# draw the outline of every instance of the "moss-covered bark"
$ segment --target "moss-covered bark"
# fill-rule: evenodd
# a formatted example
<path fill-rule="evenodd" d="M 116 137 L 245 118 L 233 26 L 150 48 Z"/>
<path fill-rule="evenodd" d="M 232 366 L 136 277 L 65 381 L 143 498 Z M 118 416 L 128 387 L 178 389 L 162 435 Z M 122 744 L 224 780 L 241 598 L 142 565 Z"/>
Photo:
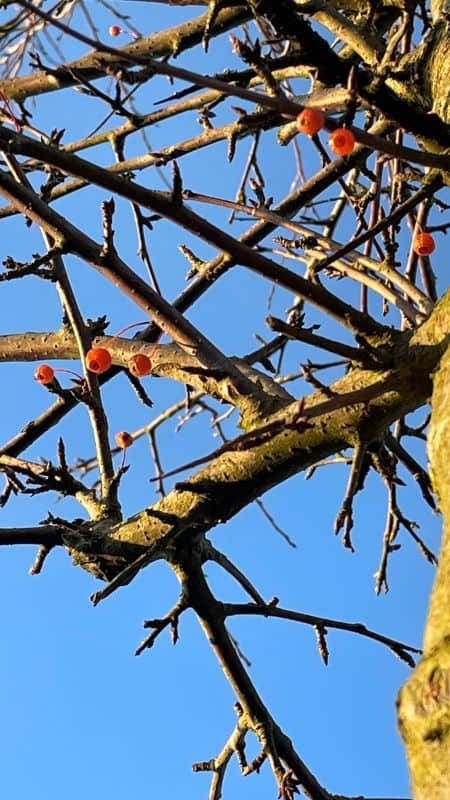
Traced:
<path fill-rule="evenodd" d="M 439 362 L 449 336 L 450 316 L 450 291 L 442 299 L 429 318 L 413 335 L 403 333 L 388 349 L 388 342 L 378 341 L 378 348 L 390 350 L 391 362 L 387 368 L 374 370 L 355 368 L 331 386 L 332 397 L 317 392 L 306 399 L 304 424 L 291 425 L 298 408 L 297 401 L 266 418 L 266 425 L 275 424 L 274 435 L 258 439 L 258 430 L 253 432 L 255 440 L 242 447 L 219 454 L 203 469 L 176 485 L 172 491 L 157 503 L 107 531 L 100 530 L 89 552 L 98 554 L 98 558 L 85 559 L 86 547 L 71 534 L 65 537 L 65 542 L 79 562 L 80 550 L 84 567 L 91 571 L 103 570 L 103 577 L 111 577 L 128 562 L 129 554 L 148 553 L 149 561 L 157 557 L 170 561 L 177 557 L 177 551 L 201 539 L 208 530 L 232 517 L 261 494 L 324 457 L 362 441 L 368 443 L 377 439 L 391 422 L 426 402 L 431 394 L 431 374 Z M 110 562 L 111 546 L 114 554 L 114 563 Z M 122 559 L 120 548 L 124 544 Z"/>
<path fill-rule="evenodd" d="M 432 595 L 425 633 L 423 658 L 401 691 L 399 699 L 399 725 L 406 745 L 415 800 L 448 800 L 450 796 L 450 486 L 448 462 L 450 447 L 450 350 L 449 346 L 435 376 L 432 400 L 432 419 L 429 438 L 429 455 L 433 485 L 438 496 L 443 518 L 443 538 L 438 571 Z"/>
<path fill-rule="evenodd" d="M 432 593 L 424 640 L 424 656 L 404 686 L 399 696 L 398 709 L 399 726 L 405 743 L 410 770 L 414 800 L 449 800 L 450 796 L 450 486 L 448 461 L 450 448 L 450 348 L 448 348 L 435 375 L 432 399 L 432 418 L 429 437 L 429 456 L 433 485 L 438 496 L 443 518 L 443 537 L 436 582 Z M 448 123 L 450 119 L 450 43 L 449 28 L 444 16 L 449 10 L 448 0 L 440 0 L 432 4 L 434 27 L 429 41 L 422 54 L 421 77 L 425 101 L 442 120 Z"/>
<path fill-rule="evenodd" d="M 432 110 L 442 119 L 448 123 L 450 120 L 450 36 L 448 32 L 448 23 L 441 22 L 436 26 L 434 34 L 433 47 L 431 51 L 428 63 L 428 69 L 424 71 L 426 89 L 431 102 Z"/>

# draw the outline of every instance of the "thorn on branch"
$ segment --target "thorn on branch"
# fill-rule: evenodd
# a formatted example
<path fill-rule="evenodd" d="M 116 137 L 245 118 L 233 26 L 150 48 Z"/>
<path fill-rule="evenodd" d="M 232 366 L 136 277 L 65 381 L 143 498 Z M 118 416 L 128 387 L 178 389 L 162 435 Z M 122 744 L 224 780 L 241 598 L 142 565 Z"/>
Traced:
<path fill-rule="evenodd" d="M 103 258 L 108 258 L 108 256 L 115 253 L 114 239 L 113 218 L 115 210 L 115 203 L 113 197 L 110 200 L 102 202 L 101 206 L 103 229 L 103 244 L 101 254 Z"/>
<path fill-rule="evenodd" d="M 50 133 L 48 140 L 48 144 L 58 148 L 60 145 L 63 137 L 65 133 L 65 128 L 59 129 L 53 128 Z"/>
<path fill-rule="evenodd" d="M 329 653 L 326 636 L 328 632 L 325 626 L 319 625 L 315 625 L 314 628 L 316 634 L 317 642 L 319 653 L 325 665 L 327 666 L 329 661 Z"/>
<path fill-rule="evenodd" d="M 216 114 L 212 111 L 205 105 L 199 109 L 199 114 L 196 121 L 202 126 L 204 132 L 212 130 L 213 126 L 211 120 L 215 118 Z"/>
<path fill-rule="evenodd" d="M 192 250 L 182 243 L 178 248 L 183 255 L 188 261 L 191 267 L 186 276 L 186 280 L 189 280 L 199 273 L 201 273 L 202 269 L 206 262 L 195 255 Z"/>
<path fill-rule="evenodd" d="M 153 402 L 143 386 L 141 381 L 128 370 L 127 369 L 126 375 L 138 398 L 145 406 L 149 407 L 153 407 Z"/>
<path fill-rule="evenodd" d="M 4 507 L 10 498 L 12 493 L 17 494 L 17 491 L 14 490 L 8 478 L 6 478 L 4 487 L 0 496 L 0 508 Z"/>
<path fill-rule="evenodd" d="M 178 165 L 177 161 L 173 161 L 172 166 L 172 174 L 173 180 L 171 196 L 171 200 L 173 204 L 177 206 L 181 206 L 183 201 L 183 184 L 181 172 Z"/>
<path fill-rule="evenodd" d="M 411 455 L 403 446 L 398 439 L 388 432 L 386 439 L 386 443 L 392 452 L 409 472 L 419 487 L 424 499 L 434 512 L 438 509 L 433 495 L 433 490 L 430 478 L 427 471 Z"/>
<path fill-rule="evenodd" d="M 28 476 L 26 481 L 27 487 L 22 487 L 20 490 L 29 495 L 35 495 L 50 491 L 55 491 L 59 493 L 63 496 L 74 496 L 80 493 L 84 494 L 85 496 L 92 495 L 92 491 L 81 482 L 73 477 L 68 466 L 55 466 L 51 461 L 46 461 L 42 466 L 30 462 L 29 467 L 24 473 Z M 46 522 L 51 522 L 50 515 Z M 61 524 L 65 524 L 63 520 Z"/>
<path fill-rule="evenodd" d="M 21 262 L 17 261 L 10 256 L 5 257 L 3 264 L 7 272 L 0 274 L 0 281 L 10 281 L 30 275 L 53 281 L 55 280 L 54 270 L 45 267 L 55 256 L 60 254 L 62 250 L 61 246 L 59 245 L 49 249 L 44 255 L 34 254 L 32 262 Z"/>
<path fill-rule="evenodd" d="M 213 758 L 207 761 L 197 762 L 192 765 L 193 772 L 200 772 L 211 771 L 209 772 L 215 771 L 215 759 Z"/>
<path fill-rule="evenodd" d="M 86 321 L 86 326 L 91 334 L 92 338 L 104 336 L 107 329 L 109 325 L 106 315 L 102 315 L 94 320 L 88 317 Z"/>
<path fill-rule="evenodd" d="M 202 39 L 202 45 L 206 54 L 208 52 L 209 42 L 210 37 L 212 28 L 215 23 L 217 17 L 220 10 L 222 6 L 222 0 L 209 0 L 208 8 L 208 12 Z"/>
<path fill-rule="evenodd" d="M 40 525 L 45 525 L 49 524 L 64 528 L 75 533 L 79 534 L 84 522 L 84 520 L 80 518 L 70 521 L 66 519 L 48 512 L 47 517 L 41 521 Z"/>
<path fill-rule="evenodd" d="M 400 646 L 393 645 L 390 648 L 393 653 L 401 660 L 405 662 L 409 667 L 413 668 L 416 666 L 416 662 L 410 653 Z"/>
<path fill-rule="evenodd" d="M 257 199 L 257 204 L 254 200 L 249 200 L 249 203 L 255 207 L 269 208 L 269 207 L 273 201 L 273 197 L 266 198 L 263 185 L 260 181 L 250 177 L 249 180 L 249 184 Z"/>
<path fill-rule="evenodd" d="M 228 138 L 227 159 L 230 164 L 233 160 L 236 152 L 236 147 L 238 135 L 237 128 L 233 126 L 229 135 Z"/>
<path fill-rule="evenodd" d="M 240 646 L 239 642 L 235 637 L 230 634 L 229 634 L 232 642 L 240 658 L 248 669 L 252 666 L 251 662 L 247 656 L 245 654 Z"/>
<path fill-rule="evenodd" d="M 63 438 L 59 436 L 58 442 L 58 446 L 57 451 L 60 468 L 65 472 L 69 472 L 69 469 L 66 457 L 66 453 L 65 444 Z"/>
<path fill-rule="evenodd" d="M 130 469 L 130 465 L 128 465 L 121 463 L 114 475 L 111 481 L 111 491 L 116 491 L 118 488 L 123 477 L 128 471 Z M 123 455 L 125 457 L 125 449 Z"/>
<path fill-rule="evenodd" d="M 40 195 L 43 200 L 47 202 L 51 199 L 51 196 L 54 189 L 61 184 L 66 180 L 66 175 L 58 169 L 50 167 L 45 170 L 48 172 L 48 177 L 45 183 L 41 184 L 40 189 Z"/>

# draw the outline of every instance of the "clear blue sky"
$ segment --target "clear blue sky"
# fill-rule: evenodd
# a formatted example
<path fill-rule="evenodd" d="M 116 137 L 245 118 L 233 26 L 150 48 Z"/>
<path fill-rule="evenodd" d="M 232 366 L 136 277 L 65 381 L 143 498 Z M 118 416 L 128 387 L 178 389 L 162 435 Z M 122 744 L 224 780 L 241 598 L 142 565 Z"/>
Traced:
<path fill-rule="evenodd" d="M 136 659 L 132 653 L 143 636 L 141 620 L 165 613 L 179 594 L 176 580 L 164 563 L 153 566 L 94 610 L 88 598 L 101 584 L 72 564 L 64 552 L 52 552 L 41 576 L 29 577 L 35 547 L 0 549 L 0 592 L 2 655 L 0 662 L 0 791 L 12 800 L 31 797 L 35 800 L 125 799 L 164 796 L 195 800 L 208 797 L 209 775 L 192 773 L 191 763 L 215 756 L 229 735 L 235 722 L 232 693 L 192 614 L 182 617 L 177 647 L 163 634 L 153 649 Z M 433 570 L 404 531 L 399 538 L 402 548 L 390 559 L 390 593 L 377 598 L 373 589 L 385 519 L 386 490 L 373 475 L 356 501 L 353 556 L 333 534 L 333 521 L 343 497 L 348 467 L 338 464 L 318 471 L 308 483 L 300 474 L 271 492 L 264 498 L 270 511 L 298 545 L 294 551 L 276 534 L 255 505 L 211 533 L 211 539 L 245 570 L 267 600 L 276 594 L 284 607 L 363 623 L 415 646 L 420 644 Z M 234 619 L 230 628 L 251 663 L 250 674 L 273 714 L 294 741 L 302 758 L 332 792 L 352 795 L 408 797 L 408 782 L 401 743 L 395 727 L 395 696 L 409 669 L 379 644 L 343 632 L 329 631 L 330 666 L 321 663 L 312 628 L 282 621 Z M 238 266 L 218 284 L 186 315 L 228 354 L 243 354 L 255 348 L 254 332 L 270 338 L 264 323 L 270 286 Z M 31 279 L 1 285 L 1 333 L 54 329 L 60 325 L 60 310 L 53 285 Z M 2 365 L 2 438 L 3 442 L 48 405 L 48 393 L 32 380 L 34 364 Z M 228 166 L 224 142 L 180 162 L 186 187 L 233 198 L 251 142 L 240 142 L 234 162 Z M 141 313 L 86 265 L 68 257 L 67 262 L 85 316 L 109 315 L 111 332 L 142 318 Z M 155 404 L 151 414 L 139 404 L 123 376 L 106 385 L 104 396 L 112 431 L 136 428 L 182 395 L 182 388 L 166 380 L 145 379 Z M 84 135 L 102 118 L 104 110 L 72 90 L 42 97 L 36 103 L 36 126 L 66 128 L 65 142 Z M 150 238 L 152 256 L 166 297 L 171 299 L 183 288 L 186 263 L 176 247 L 183 241 L 207 258 L 214 250 L 161 221 Z M 160 441 L 166 470 L 215 447 L 208 418 L 203 414 L 175 433 L 176 419 L 161 430 Z M 31 458 L 54 458 L 58 435 L 64 435 L 70 461 L 94 452 L 85 411 L 80 408 L 24 455 Z M 147 440 L 143 439 L 128 452 L 131 467 L 123 482 L 121 497 L 127 515 L 157 498 L 147 479 L 154 473 Z M 74 502 L 43 496 L 13 500 L 1 512 L 2 527 L 37 524 L 49 512 L 71 518 L 81 513 Z M 277 147 L 275 131 L 266 134 L 262 163 L 269 193 L 279 200 L 288 192 L 295 170 L 292 149 Z M 16 218 L 2 222 L 2 255 L 26 260 L 43 248 L 38 231 Z M 101 235 L 99 204 L 106 194 L 90 188 L 57 204 L 97 240 Z M 272 799 L 276 791 L 269 769 L 242 780 L 234 763 L 227 775 L 223 798 Z M 196 13 L 135 2 L 121 3 L 144 34 Z M 417 487 L 399 489 L 405 515 L 419 522 L 428 545 L 437 550 L 440 522 L 424 509 Z M 153 148 L 157 149 L 199 131 L 194 112 L 148 131 Z M 237 62 L 225 37 L 210 44 L 210 57 L 186 55 L 178 63 L 211 72 Z M 137 259 L 134 227 L 126 202 L 118 201 L 117 246 L 132 267 L 145 274 Z M 163 78 L 152 81 L 136 97 L 141 112 L 172 90 Z M 206 572 L 221 599 L 240 599 L 242 593 L 211 564 Z M 325 360 L 320 353 L 293 344 L 286 361 L 287 372 L 306 359 Z M 440 236 L 436 260 L 442 290 L 449 252 Z M 272 299 L 272 312 L 281 317 L 293 298 L 279 289 Z M 309 177 L 320 165 L 316 155 L 302 142 L 305 172 Z M 164 188 L 160 176 L 151 168 L 136 178 L 148 187 Z M 225 226 L 228 214 L 203 208 L 205 215 Z M 107 146 L 95 152 L 100 164 L 114 161 Z M 104 39 L 115 16 L 99 13 Z M 344 333 L 322 319 L 321 332 L 344 337 Z M 127 146 L 127 154 L 143 151 L 139 138 Z M 299 381 L 290 387 L 297 397 L 309 390 Z M 320 319 L 316 312 L 308 311 L 308 325 Z M 248 740 L 248 756 L 257 752 L 254 740 Z M 355 299 L 358 291 L 350 286 L 346 295 Z"/>

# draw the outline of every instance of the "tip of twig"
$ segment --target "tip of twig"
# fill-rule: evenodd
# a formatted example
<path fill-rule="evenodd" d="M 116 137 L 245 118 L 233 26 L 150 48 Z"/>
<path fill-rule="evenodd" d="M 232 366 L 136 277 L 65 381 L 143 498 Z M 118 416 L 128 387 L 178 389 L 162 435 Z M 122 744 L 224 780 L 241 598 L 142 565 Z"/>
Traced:
<path fill-rule="evenodd" d="M 89 598 L 92 603 L 94 607 L 100 602 L 101 598 L 101 592 L 94 592 Z"/>

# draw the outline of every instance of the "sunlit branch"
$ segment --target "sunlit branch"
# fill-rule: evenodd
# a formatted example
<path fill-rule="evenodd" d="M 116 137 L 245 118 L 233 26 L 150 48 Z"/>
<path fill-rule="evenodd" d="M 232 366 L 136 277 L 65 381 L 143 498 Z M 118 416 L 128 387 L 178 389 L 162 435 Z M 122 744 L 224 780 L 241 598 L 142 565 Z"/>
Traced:
<path fill-rule="evenodd" d="M 406 300 L 389 285 L 394 282 L 389 278 L 388 274 L 396 275 L 395 270 L 387 266 L 384 270 L 380 267 L 379 272 L 386 272 L 387 281 L 384 282 L 369 274 L 355 262 L 348 262 L 334 258 L 331 266 L 326 269 L 332 273 L 334 269 L 339 276 L 344 275 L 360 283 L 382 297 L 389 303 L 397 307 L 408 321 L 415 325 L 426 317 L 415 310 L 411 303 Z M 313 272 L 317 263 L 320 269 L 322 251 L 307 247 L 304 255 L 272 247 L 271 252 L 277 255 L 281 255 L 285 258 L 305 262 L 310 266 Z M 426 302 L 430 311 L 432 306 L 424 295 L 422 306 Z M 409 294 L 414 293 L 414 287 L 410 288 Z"/>
<path fill-rule="evenodd" d="M 204 392 L 232 403 L 238 402 L 238 398 L 229 398 L 226 390 L 223 386 L 224 374 L 219 370 L 206 370 L 197 358 L 188 354 L 178 345 L 158 345 L 156 351 L 154 345 L 147 344 L 138 339 L 129 340 L 116 336 L 112 337 L 102 336 L 95 339 L 95 345 L 108 348 L 114 365 L 127 369 L 132 356 L 139 352 L 151 357 L 153 376 L 169 377 L 200 389 Z M 78 359 L 79 355 L 75 339 L 65 328 L 55 332 L 33 332 L 0 336 L 0 361 L 32 361 L 52 359 Z M 258 383 L 271 398 L 273 404 L 285 405 L 293 399 L 289 393 L 270 377 L 251 367 L 241 359 L 230 358 L 234 368 L 240 368 L 256 391 Z"/>
<path fill-rule="evenodd" d="M 47 231 L 56 242 L 61 242 L 63 249 L 71 251 L 79 255 L 120 288 L 136 303 L 154 318 L 163 330 L 170 334 L 184 348 L 194 353 L 204 366 L 221 373 L 235 389 L 235 394 L 251 398 L 256 392 L 255 386 L 202 334 L 121 260 L 115 251 L 109 251 L 106 257 L 103 248 L 49 207 L 32 191 L 15 183 L 6 175 L 0 173 L 0 192 L 17 203 L 18 207 Z"/>
<path fill-rule="evenodd" d="M 373 67 L 377 66 L 379 54 L 382 44 L 377 38 L 374 33 L 362 32 L 359 26 L 354 23 L 341 13 L 329 3 L 324 0 L 314 0 L 310 13 L 313 19 L 315 19 L 342 41 L 350 46 L 353 51 L 358 54 L 365 63 Z M 308 3 L 303 5 L 308 13 Z"/>
<path fill-rule="evenodd" d="M 326 250 L 330 250 L 337 255 L 343 246 L 332 239 L 312 231 L 307 226 L 296 221 L 287 220 L 270 210 L 260 206 L 251 206 L 221 198 L 197 193 L 186 189 L 184 193 L 186 199 L 203 202 L 230 208 L 236 211 L 242 211 L 252 216 L 260 218 L 298 234 L 305 239 L 304 248 L 308 254 L 317 259 L 319 269 L 322 268 L 322 252 L 314 249 L 317 245 Z M 326 260 L 332 268 L 345 270 L 350 267 L 361 269 L 360 265 L 368 269 L 379 273 L 391 283 L 397 286 L 416 302 L 420 310 L 428 314 L 434 304 L 426 295 L 404 276 L 384 262 L 378 261 L 354 249 L 350 249 L 344 254 L 351 259 L 351 264 L 335 259 L 330 255 Z"/>
<path fill-rule="evenodd" d="M 38 7 L 32 5 L 26 0 L 18 0 L 19 4 L 36 14 L 65 32 L 99 51 L 104 52 L 119 59 L 149 67 L 156 73 L 188 81 L 200 86 L 216 89 L 221 92 L 242 98 L 275 110 L 282 114 L 295 118 L 302 107 L 283 96 L 257 93 L 242 87 L 232 86 L 223 81 L 162 62 L 156 61 L 154 58 L 136 55 L 137 47 L 120 50 L 104 44 L 66 25 Z M 443 154 L 425 153 L 387 141 L 378 139 L 371 134 L 352 126 L 357 141 L 374 149 L 413 163 L 419 163 L 439 169 L 450 171 L 450 156 Z M 338 125 L 333 119 L 327 119 L 325 125 L 329 131 L 333 131 Z M 323 39 L 311 31 L 311 35 L 328 47 Z M 401 109 L 402 102 L 399 97 L 398 104 Z"/>

